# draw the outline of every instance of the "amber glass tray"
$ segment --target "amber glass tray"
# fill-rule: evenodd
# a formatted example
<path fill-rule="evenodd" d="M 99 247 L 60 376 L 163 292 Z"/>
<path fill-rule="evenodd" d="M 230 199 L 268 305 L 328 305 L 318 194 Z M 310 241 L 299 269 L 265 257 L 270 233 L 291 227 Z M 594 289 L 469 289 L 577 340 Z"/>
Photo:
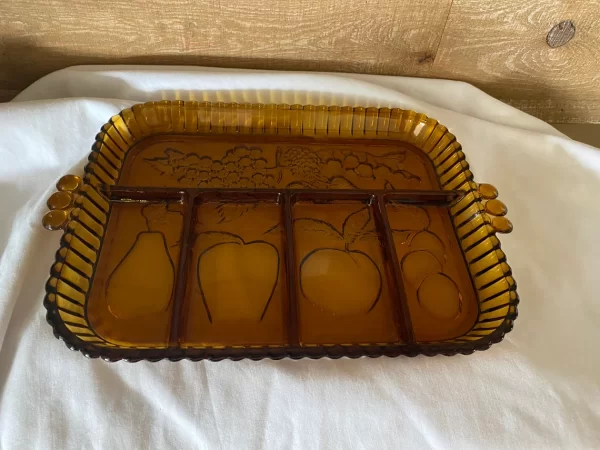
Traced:
<path fill-rule="evenodd" d="M 513 230 L 493 185 L 475 184 L 461 147 L 444 126 L 422 114 L 398 109 L 287 105 L 235 104 L 160 101 L 137 105 L 111 118 L 96 137 L 83 178 L 70 174 L 59 180 L 43 222 L 46 228 L 64 230 L 44 302 L 55 335 L 87 356 L 113 360 L 301 358 L 455 354 L 485 349 L 508 333 L 517 314 L 516 285 L 495 233 Z"/>

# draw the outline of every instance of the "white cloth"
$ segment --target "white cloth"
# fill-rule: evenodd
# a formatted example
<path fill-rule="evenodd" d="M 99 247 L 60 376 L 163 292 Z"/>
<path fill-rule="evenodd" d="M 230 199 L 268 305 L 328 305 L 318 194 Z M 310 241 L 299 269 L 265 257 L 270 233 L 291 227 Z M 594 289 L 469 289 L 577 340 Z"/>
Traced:
<path fill-rule="evenodd" d="M 600 151 L 568 139 L 548 125 L 498 101 L 467 84 L 451 81 L 361 75 L 269 72 L 180 67 L 89 67 L 74 67 L 51 74 L 24 91 L 11 103 L 0 104 L 0 249 L 0 449 L 51 448 L 145 449 L 186 448 L 372 448 L 590 448 L 600 446 L 600 236 Z M 109 117 L 137 102 L 160 99 L 182 99 L 403 107 L 424 112 L 449 127 L 461 143 L 477 180 L 497 185 L 516 231 L 500 238 L 518 283 L 521 302 L 515 328 L 503 342 L 472 356 L 283 361 L 117 363 L 89 360 L 70 350 L 52 336 L 42 304 L 44 286 L 61 234 L 44 231 L 40 224 L 46 201 L 60 175 L 81 172 L 96 133 Z"/>

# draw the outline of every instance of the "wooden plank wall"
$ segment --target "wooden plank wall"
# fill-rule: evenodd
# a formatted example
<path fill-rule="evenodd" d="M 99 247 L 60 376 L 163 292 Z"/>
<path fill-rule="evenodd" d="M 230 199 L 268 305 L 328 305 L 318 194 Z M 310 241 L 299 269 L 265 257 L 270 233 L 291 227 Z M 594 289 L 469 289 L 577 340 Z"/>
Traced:
<path fill-rule="evenodd" d="M 336 71 L 458 79 L 472 83 L 499 99 L 550 122 L 600 122 L 600 90 L 598 86 L 600 59 L 600 1 L 562 0 L 358 0 L 227 0 L 131 0 L 0 0 L 0 101 L 7 101 L 29 84 L 47 73 L 75 64 L 174 64 L 290 70 Z M 545 36 L 556 23 L 571 19 L 577 28 L 574 38 L 561 48 L 549 48 Z"/>

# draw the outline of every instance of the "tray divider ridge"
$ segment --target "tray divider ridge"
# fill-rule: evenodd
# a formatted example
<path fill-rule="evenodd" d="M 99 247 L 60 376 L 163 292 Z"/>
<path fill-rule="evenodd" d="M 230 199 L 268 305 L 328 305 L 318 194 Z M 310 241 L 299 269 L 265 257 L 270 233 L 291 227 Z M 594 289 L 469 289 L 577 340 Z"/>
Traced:
<path fill-rule="evenodd" d="M 283 227 L 284 227 L 284 235 L 285 267 L 287 291 L 288 309 L 288 335 L 289 345 L 297 346 L 300 345 L 300 337 L 298 319 L 298 306 L 297 291 L 296 268 L 293 229 L 293 222 L 292 209 L 295 199 L 290 192 L 286 192 L 281 195 Z"/>
<path fill-rule="evenodd" d="M 374 211 L 376 225 L 381 241 L 386 259 L 391 271 L 391 275 L 392 287 L 394 291 L 394 317 L 400 336 L 405 343 L 412 344 L 416 343 L 408 306 L 408 302 L 403 280 L 400 266 L 386 209 L 385 201 L 383 193 L 372 197 L 372 204 Z"/>
<path fill-rule="evenodd" d="M 191 243 L 194 219 L 194 212 L 196 207 L 195 202 L 197 196 L 197 192 L 193 190 L 187 190 L 183 197 L 184 215 L 182 237 L 180 243 L 179 261 L 173 296 L 173 307 L 171 321 L 169 344 L 170 348 L 175 348 L 179 347 L 181 325 L 183 324 L 184 320 L 183 314 L 187 284 L 189 256 L 190 256 L 192 249 Z"/>

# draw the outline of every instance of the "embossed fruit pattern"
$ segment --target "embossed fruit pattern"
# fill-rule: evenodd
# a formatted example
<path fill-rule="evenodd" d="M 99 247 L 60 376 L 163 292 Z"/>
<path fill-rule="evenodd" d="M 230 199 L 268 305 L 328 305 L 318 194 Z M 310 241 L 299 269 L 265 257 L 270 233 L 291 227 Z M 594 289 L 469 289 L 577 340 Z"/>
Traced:
<path fill-rule="evenodd" d="M 287 148 L 278 148 L 276 156 L 277 167 L 288 169 L 291 173 L 294 180 L 287 185 L 291 187 L 344 189 L 377 187 L 388 189 L 394 189 L 394 177 L 402 182 L 412 182 L 419 183 L 421 178 L 405 168 L 404 163 L 407 155 L 405 151 L 395 151 L 387 154 L 376 156 L 367 152 L 357 151 L 331 150 L 318 150 L 302 147 L 291 147 Z M 380 186 L 373 186 L 374 182 Z"/>
<path fill-rule="evenodd" d="M 238 145 L 219 154 L 201 155 L 202 149 L 186 153 L 174 148 L 167 148 L 162 156 L 143 159 L 152 169 L 182 185 L 195 187 L 260 189 L 264 188 L 367 189 L 428 188 L 422 182 L 427 175 L 414 160 L 419 158 L 404 149 L 378 154 L 339 147 L 324 149 L 314 146 L 272 146 L 268 150 L 258 147 Z M 197 219 L 203 231 L 197 234 L 195 248 L 198 285 L 209 321 L 238 320 L 261 321 L 267 310 L 279 278 L 280 254 L 273 244 L 261 239 L 246 239 L 246 233 L 240 225 L 231 232 L 227 225 L 256 208 L 256 204 L 227 205 L 216 202 L 209 213 L 200 215 Z M 381 269 L 362 241 L 377 239 L 369 207 L 363 207 L 347 216 L 340 229 L 327 222 L 311 218 L 295 219 L 294 231 L 327 237 L 328 245 L 315 247 L 305 252 L 299 265 L 299 281 L 301 292 L 308 301 L 333 314 L 340 315 L 366 314 L 375 308 L 382 294 L 383 280 Z M 439 248 L 436 235 L 428 230 L 428 218 L 426 213 L 422 224 L 411 230 L 395 230 L 404 234 L 411 247 L 428 247 L 428 256 L 413 253 L 406 262 L 407 270 L 433 274 L 443 274 L 443 269 L 430 259 L 444 258 L 444 247 Z M 429 297 L 430 281 L 419 279 L 417 290 Z"/>
<path fill-rule="evenodd" d="M 246 241 L 236 234 L 217 231 L 207 231 L 197 234 L 195 246 L 199 255 L 197 259 L 197 282 L 205 309 L 210 323 L 226 321 L 261 321 L 266 313 L 277 285 L 280 269 L 280 258 L 278 249 L 271 243 L 264 240 Z"/>
<path fill-rule="evenodd" d="M 171 303 L 174 280 L 174 265 L 169 252 L 167 239 L 164 232 L 171 225 L 167 217 L 171 214 L 182 214 L 176 211 L 170 211 L 168 206 L 164 203 L 153 203 L 145 205 L 140 211 L 146 221 L 147 231 L 140 232 L 129 249 L 107 278 L 105 293 L 109 310 L 112 315 L 120 319 L 127 319 L 143 315 L 166 311 Z"/>
<path fill-rule="evenodd" d="M 268 167 L 268 162 L 262 149 L 257 147 L 238 146 L 227 151 L 222 159 L 214 159 L 208 156 L 200 156 L 195 153 L 184 153 L 176 149 L 169 148 L 164 151 L 165 157 L 149 158 L 144 160 L 156 170 L 163 174 L 176 179 L 183 185 L 201 187 L 255 188 L 264 188 L 275 187 L 277 183 L 274 170 Z"/>
<path fill-rule="evenodd" d="M 379 267 L 372 257 L 364 251 L 355 249 L 354 245 L 362 240 L 377 239 L 373 226 L 369 207 L 364 207 L 351 214 L 344 220 L 341 231 L 328 222 L 312 218 L 300 218 L 294 220 L 294 230 L 301 239 L 308 238 L 312 235 L 318 235 L 326 241 L 328 246 L 315 248 L 302 257 L 299 266 L 299 279 L 301 291 L 306 300 L 335 315 L 351 315 L 368 314 L 377 304 L 382 292 L 382 275 Z"/>
<path fill-rule="evenodd" d="M 234 188 L 257 189 L 268 188 L 331 189 L 350 189 L 363 188 L 394 189 L 400 187 L 418 187 L 422 181 L 420 176 L 408 170 L 405 163 L 407 151 L 399 150 L 377 156 L 365 151 L 347 150 L 322 150 L 299 146 L 281 147 L 268 151 L 258 147 L 239 145 L 225 151 L 224 157 L 218 159 L 212 156 L 200 155 L 194 152 L 186 153 L 174 148 L 167 148 L 162 156 L 144 159 L 145 163 L 161 174 L 175 180 L 181 185 L 205 188 Z M 200 219 L 213 221 L 214 226 L 235 220 L 254 208 L 255 204 L 241 204 L 234 210 L 230 208 L 226 214 L 221 204 L 214 204 L 216 214 Z"/>
<path fill-rule="evenodd" d="M 441 239 L 430 230 L 432 223 L 430 213 L 426 208 L 417 206 L 400 204 L 392 204 L 387 207 L 390 224 L 398 226 L 393 231 L 394 239 L 402 270 L 405 281 L 405 288 L 416 293 L 418 304 L 424 313 L 437 320 L 453 320 L 458 318 L 462 312 L 463 300 L 456 283 L 446 272 L 447 256 L 446 247 Z"/>
<path fill-rule="evenodd" d="M 146 163 L 161 174 L 175 179 L 182 185 L 199 187 L 228 188 L 276 188 L 289 187 L 322 189 L 379 188 L 393 189 L 403 187 L 414 187 L 421 183 L 421 176 L 414 173 L 406 167 L 407 151 L 399 150 L 377 156 L 365 151 L 345 150 L 322 150 L 299 146 L 279 147 L 274 151 L 266 151 L 259 147 L 240 145 L 225 151 L 225 155 L 219 159 L 209 156 L 202 156 L 197 153 L 185 153 L 177 149 L 171 148 L 166 149 L 163 156 L 143 159 Z"/>

